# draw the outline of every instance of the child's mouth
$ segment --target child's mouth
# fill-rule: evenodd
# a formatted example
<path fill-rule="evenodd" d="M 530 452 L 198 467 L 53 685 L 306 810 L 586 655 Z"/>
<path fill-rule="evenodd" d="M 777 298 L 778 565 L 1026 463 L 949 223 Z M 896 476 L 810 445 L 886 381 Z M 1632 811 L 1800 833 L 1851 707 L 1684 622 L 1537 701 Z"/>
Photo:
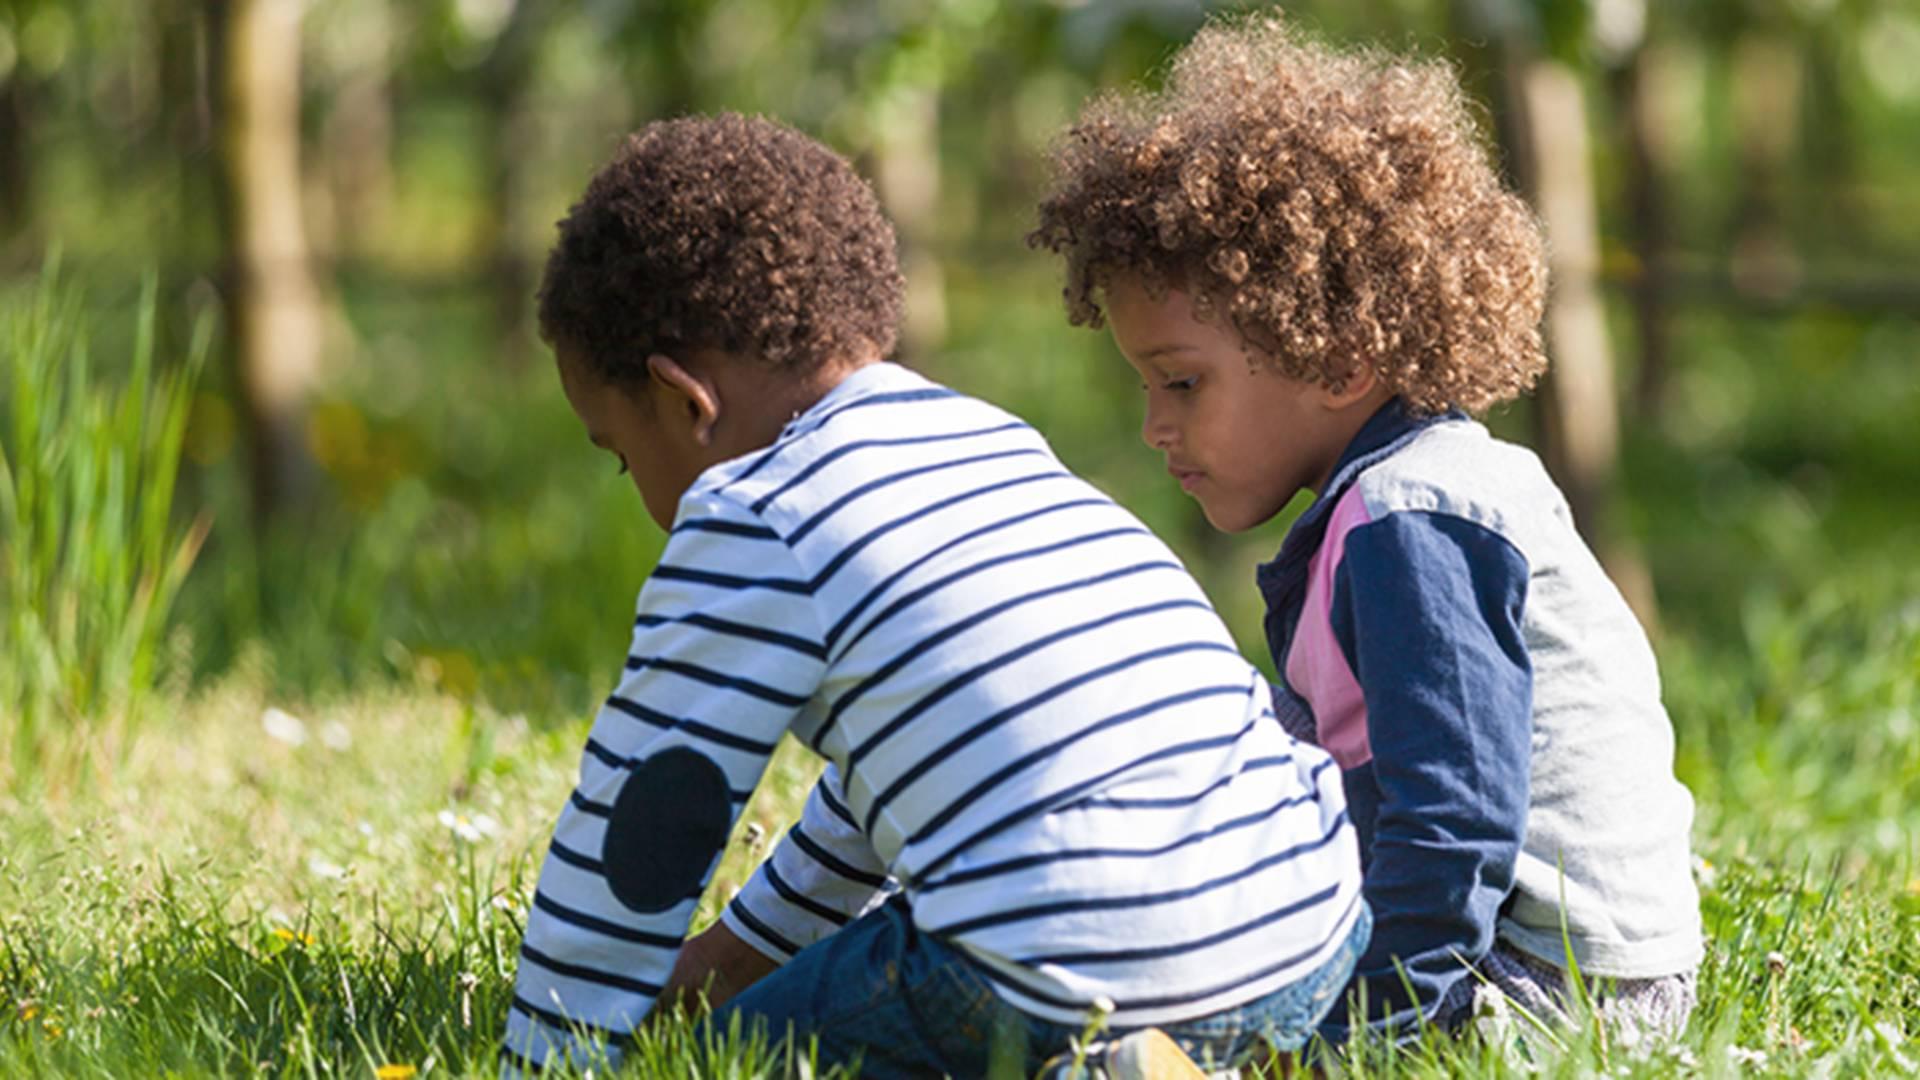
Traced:
<path fill-rule="evenodd" d="M 1204 473 L 1200 470 L 1179 468 L 1170 465 L 1167 470 L 1177 481 L 1184 491 L 1191 492 L 1204 477 Z"/>

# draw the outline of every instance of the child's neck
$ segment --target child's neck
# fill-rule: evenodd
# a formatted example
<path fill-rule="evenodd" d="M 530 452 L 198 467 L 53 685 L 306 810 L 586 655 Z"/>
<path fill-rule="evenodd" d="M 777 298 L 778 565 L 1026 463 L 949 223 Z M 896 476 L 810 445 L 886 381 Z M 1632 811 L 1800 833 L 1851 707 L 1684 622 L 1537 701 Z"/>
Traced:
<path fill-rule="evenodd" d="M 876 354 L 866 354 L 846 359 L 835 359 L 825 362 L 798 382 L 786 423 L 812 408 L 833 391 L 843 382 L 860 370 L 880 362 L 881 358 Z"/>
<path fill-rule="evenodd" d="M 725 423 L 717 427 L 714 448 L 714 461 L 726 460 L 761 449 L 775 441 L 788 423 L 811 408 L 853 373 L 879 361 L 877 354 L 844 359 L 829 359 L 802 375 L 769 377 L 765 362 L 754 358 L 728 357 L 710 367 L 712 380 L 725 409 Z"/>
<path fill-rule="evenodd" d="M 1336 410 L 1329 440 L 1330 451 L 1323 470 L 1311 487 L 1316 498 L 1324 497 L 1341 460 L 1345 457 L 1347 449 L 1372 417 L 1396 396 L 1394 391 L 1383 384 L 1377 384 L 1364 395 L 1342 405 Z"/>

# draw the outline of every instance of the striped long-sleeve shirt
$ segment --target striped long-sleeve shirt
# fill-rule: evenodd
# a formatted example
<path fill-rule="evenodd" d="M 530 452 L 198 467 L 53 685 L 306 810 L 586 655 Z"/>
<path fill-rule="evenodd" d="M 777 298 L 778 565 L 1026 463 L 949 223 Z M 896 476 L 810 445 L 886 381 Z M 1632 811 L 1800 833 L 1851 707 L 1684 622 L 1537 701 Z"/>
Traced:
<path fill-rule="evenodd" d="M 754 887 L 777 901 L 731 910 L 734 927 L 776 956 L 804 947 L 865 907 L 890 882 L 905 890 L 916 925 L 965 949 L 1009 1002 L 1031 1014 L 1074 1024 L 1098 997 L 1117 1004 L 1116 1025 L 1161 1023 L 1207 1015 L 1268 993 L 1308 973 L 1342 941 L 1355 916 L 1360 873 L 1337 770 L 1322 751 L 1290 740 L 1272 717 L 1268 692 L 1176 557 L 1129 514 L 1061 466 L 1037 432 L 1008 414 L 887 363 L 860 369 L 787 427 L 770 447 L 708 469 L 683 498 L 661 561 L 642 590 L 626 674 L 595 720 L 571 800 L 562 808 L 529 919 L 506 1040 L 509 1062 L 525 1064 L 569 1051 L 581 1033 L 620 1045 L 660 992 L 730 827 L 783 732 L 791 731 L 831 764 L 806 813 Z"/>

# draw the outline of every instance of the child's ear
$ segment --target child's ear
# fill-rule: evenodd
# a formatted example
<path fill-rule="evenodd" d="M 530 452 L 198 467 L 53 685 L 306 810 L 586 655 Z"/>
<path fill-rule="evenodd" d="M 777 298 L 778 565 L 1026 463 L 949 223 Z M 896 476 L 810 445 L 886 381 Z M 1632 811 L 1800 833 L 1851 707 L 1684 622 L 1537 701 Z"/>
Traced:
<path fill-rule="evenodd" d="M 665 354 L 654 353 L 648 357 L 647 363 L 650 376 L 655 385 L 662 390 L 668 416 L 685 419 L 689 433 L 699 446 L 711 445 L 714 430 L 723 408 L 716 387 Z"/>
<path fill-rule="evenodd" d="M 1362 362 L 1354 364 L 1337 387 L 1324 385 L 1320 387 L 1323 404 L 1330 410 L 1341 410 L 1367 399 L 1380 384 L 1376 373 L 1370 364 Z"/>

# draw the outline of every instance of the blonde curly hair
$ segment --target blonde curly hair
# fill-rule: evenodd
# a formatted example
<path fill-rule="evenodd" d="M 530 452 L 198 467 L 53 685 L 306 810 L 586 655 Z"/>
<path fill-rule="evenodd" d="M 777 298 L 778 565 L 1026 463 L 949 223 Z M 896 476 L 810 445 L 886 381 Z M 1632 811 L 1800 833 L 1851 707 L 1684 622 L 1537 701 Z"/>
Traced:
<path fill-rule="evenodd" d="M 1054 149 L 1055 178 L 1028 243 L 1066 257 L 1066 306 L 1073 324 L 1101 327 L 1100 289 L 1118 275 L 1138 275 L 1155 295 L 1176 286 L 1190 293 L 1203 319 L 1222 311 L 1251 348 L 1284 375 L 1337 387 L 1362 363 L 1418 413 L 1457 407 L 1477 413 L 1530 389 L 1546 366 L 1540 330 L 1546 275 L 1541 229 L 1522 199 L 1502 187 L 1453 70 L 1443 61 L 1410 59 L 1370 49 L 1340 50 L 1310 41 L 1271 17 L 1209 24 L 1173 60 L 1164 91 L 1109 94 L 1092 101 Z"/>

